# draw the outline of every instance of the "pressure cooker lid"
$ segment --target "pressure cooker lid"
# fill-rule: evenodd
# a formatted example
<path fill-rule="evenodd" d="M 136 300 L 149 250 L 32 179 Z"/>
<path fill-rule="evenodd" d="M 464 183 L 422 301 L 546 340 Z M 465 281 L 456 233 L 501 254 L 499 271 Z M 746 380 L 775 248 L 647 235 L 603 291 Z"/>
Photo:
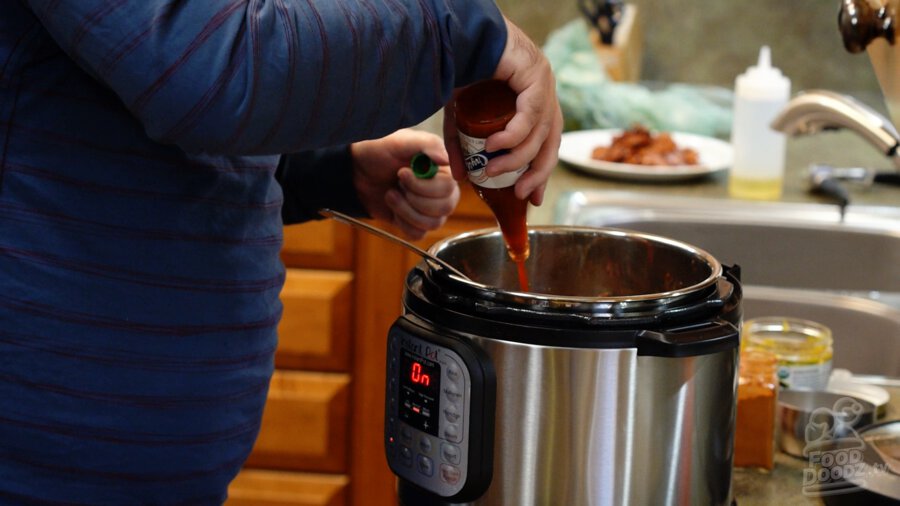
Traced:
<path fill-rule="evenodd" d="M 488 311 L 505 311 L 551 313 L 603 318 L 628 315 L 652 315 L 706 299 L 715 292 L 722 273 L 722 266 L 712 255 L 686 243 L 650 234 L 606 228 L 540 226 L 529 229 L 530 255 L 525 264 L 529 287 L 528 292 L 520 290 L 518 266 L 510 259 L 498 228 L 484 229 L 449 237 L 432 245 L 430 251 L 463 272 L 469 281 L 425 263 L 421 265 L 432 289 L 449 299 L 464 299 Z"/>

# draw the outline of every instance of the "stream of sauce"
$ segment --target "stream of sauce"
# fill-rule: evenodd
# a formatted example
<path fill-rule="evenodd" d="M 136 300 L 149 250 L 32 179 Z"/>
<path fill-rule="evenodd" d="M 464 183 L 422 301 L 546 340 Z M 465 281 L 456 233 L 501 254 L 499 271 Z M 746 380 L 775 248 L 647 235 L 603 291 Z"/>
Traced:
<path fill-rule="evenodd" d="M 510 258 L 516 263 L 520 290 L 524 292 L 530 292 L 530 285 L 525 263 L 529 255 L 530 251 L 526 219 L 528 201 L 518 199 L 515 195 L 513 186 L 496 189 L 473 185 L 475 190 L 493 212 L 503 235 Z"/>

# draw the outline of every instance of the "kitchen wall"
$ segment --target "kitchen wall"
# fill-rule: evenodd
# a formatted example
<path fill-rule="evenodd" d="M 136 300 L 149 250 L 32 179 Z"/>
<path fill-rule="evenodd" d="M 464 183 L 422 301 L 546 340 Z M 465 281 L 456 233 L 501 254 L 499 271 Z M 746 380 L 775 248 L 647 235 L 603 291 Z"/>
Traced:
<path fill-rule="evenodd" d="M 644 36 L 642 79 L 716 85 L 732 87 L 735 76 L 755 62 L 761 45 L 768 44 L 772 49 L 773 63 L 792 79 L 794 91 L 813 88 L 824 88 L 856 95 L 867 102 L 880 101 L 876 79 L 865 54 L 851 55 L 844 50 L 837 26 L 837 15 L 841 0 L 736 0 L 714 1 L 686 0 L 633 0 L 640 10 Z M 579 16 L 578 0 L 496 0 L 501 9 L 535 39 L 542 42 L 552 30 Z M 882 108 L 880 103 L 870 104 Z"/>

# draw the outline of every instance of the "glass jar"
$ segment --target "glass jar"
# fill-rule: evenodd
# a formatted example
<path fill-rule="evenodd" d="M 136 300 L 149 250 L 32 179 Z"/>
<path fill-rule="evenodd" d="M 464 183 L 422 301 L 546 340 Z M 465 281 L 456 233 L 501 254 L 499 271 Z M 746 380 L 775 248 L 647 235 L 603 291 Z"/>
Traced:
<path fill-rule="evenodd" d="M 775 438 L 775 421 L 778 385 L 777 378 L 777 360 L 774 354 L 769 351 L 745 348 L 741 350 L 740 358 L 735 438 L 734 467 L 757 467 L 771 470 L 774 466 Z"/>
<path fill-rule="evenodd" d="M 774 353 L 778 362 L 778 380 L 781 387 L 787 389 L 799 389 L 824 390 L 827 386 L 832 367 L 832 334 L 830 328 L 815 322 L 801 319 L 778 317 L 766 317 L 748 320 L 743 324 L 742 346 L 748 349 L 758 349 Z"/>

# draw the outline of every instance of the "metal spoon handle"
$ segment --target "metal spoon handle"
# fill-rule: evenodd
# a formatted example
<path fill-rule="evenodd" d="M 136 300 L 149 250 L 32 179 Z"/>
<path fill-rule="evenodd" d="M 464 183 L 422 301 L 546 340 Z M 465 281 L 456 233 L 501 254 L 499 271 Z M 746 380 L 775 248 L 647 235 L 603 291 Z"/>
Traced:
<path fill-rule="evenodd" d="M 321 215 L 349 225 L 357 227 L 403 246 L 419 255 L 423 258 L 436 264 L 441 268 L 445 269 L 457 276 L 465 280 L 470 280 L 467 276 L 445 261 L 410 242 L 379 228 L 370 225 L 362 221 L 340 212 L 325 208 L 323 208 L 318 210 Z"/>

